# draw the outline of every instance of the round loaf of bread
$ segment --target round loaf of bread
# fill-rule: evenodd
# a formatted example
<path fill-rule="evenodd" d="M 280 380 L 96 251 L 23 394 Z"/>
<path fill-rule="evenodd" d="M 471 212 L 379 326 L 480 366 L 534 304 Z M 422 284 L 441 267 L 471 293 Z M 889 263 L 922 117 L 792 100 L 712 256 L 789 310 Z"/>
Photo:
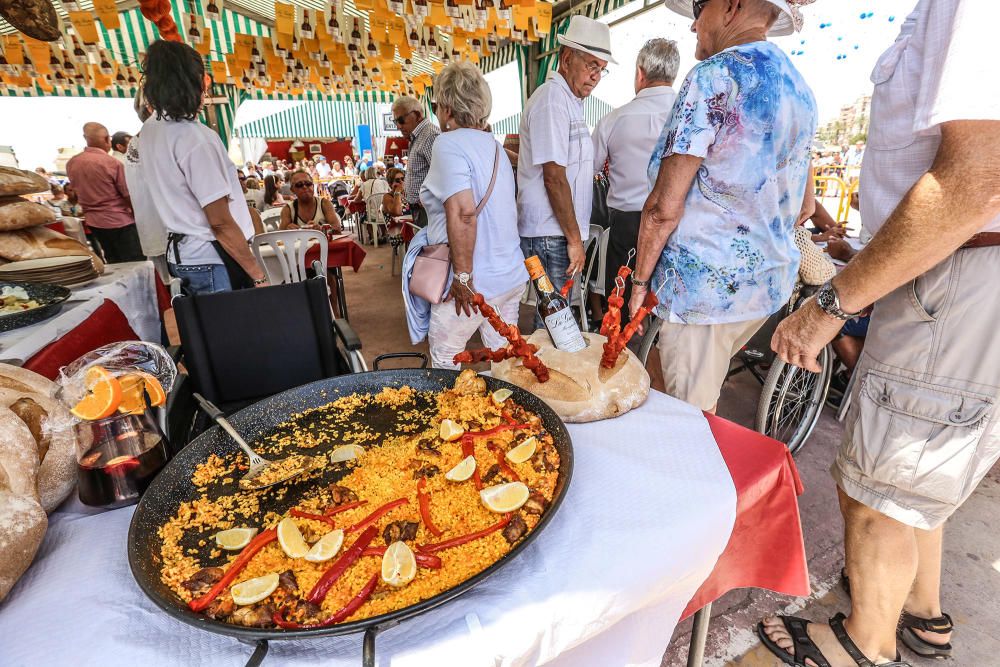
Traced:
<path fill-rule="evenodd" d="M 56 215 L 54 210 L 47 206 L 29 201 L 19 197 L 11 197 L 7 198 L 0 198 L 0 231 L 8 231 L 27 228 L 51 223 L 55 221 Z"/>
<path fill-rule="evenodd" d="M 526 340 L 539 347 L 538 356 L 550 370 L 550 379 L 544 383 L 539 382 L 532 372 L 524 367 L 520 359 L 509 359 L 492 365 L 492 375 L 521 387 L 540 397 L 566 422 L 587 422 L 616 417 L 637 407 L 645 401 L 649 391 L 649 376 L 637 357 L 627 349 L 623 351 L 613 369 L 602 368 L 600 363 L 606 338 L 598 334 L 583 333 L 588 345 L 585 349 L 571 353 L 556 349 L 545 330 L 539 329 Z"/>
<path fill-rule="evenodd" d="M 0 601 L 2 601 L 19 578 L 29 566 L 43 539 L 47 526 L 47 515 L 37 501 L 29 496 L 14 494 L 8 491 L 0 490 Z"/>
<path fill-rule="evenodd" d="M 57 385 L 46 378 L 26 369 L 6 364 L 0 364 L 0 410 L 6 408 L 25 426 L 32 439 L 31 444 L 38 461 L 35 485 L 39 501 L 47 513 L 53 511 L 75 488 L 76 480 L 75 435 L 67 408 L 53 396 Z"/>
<path fill-rule="evenodd" d="M 22 195 L 45 192 L 50 189 L 49 181 L 35 172 L 23 170 L 11 167 L 0 166 L 0 196 Z"/>

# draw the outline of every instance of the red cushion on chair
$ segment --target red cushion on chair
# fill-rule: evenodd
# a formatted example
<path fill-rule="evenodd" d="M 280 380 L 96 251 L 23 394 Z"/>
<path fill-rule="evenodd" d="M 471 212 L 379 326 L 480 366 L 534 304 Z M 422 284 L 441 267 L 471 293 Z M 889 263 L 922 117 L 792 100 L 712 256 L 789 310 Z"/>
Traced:
<path fill-rule="evenodd" d="M 41 350 L 25 363 L 24 367 L 52 380 L 56 378 L 60 369 L 81 356 L 108 343 L 139 339 L 122 311 L 113 301 L 105 300 L 103 304 L 75 328 Z"/>
<path fill-rule="evenodd" d="M 64 235 L 67 235 L 67 233 L 63 223 L 58 221 L 51 223 L 44 226 L 51 230 Z"/>

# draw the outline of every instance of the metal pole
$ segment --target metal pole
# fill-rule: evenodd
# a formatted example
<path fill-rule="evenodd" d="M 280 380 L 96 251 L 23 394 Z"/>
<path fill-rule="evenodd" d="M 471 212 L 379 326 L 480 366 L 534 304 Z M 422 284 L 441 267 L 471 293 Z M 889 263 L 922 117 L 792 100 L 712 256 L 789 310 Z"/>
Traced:
<path fill-rule="evenodd" d="M 687 667 L 702 667 L 711 617 L 712 602 L 711 601 L 693 615 L 693 622 L 692 635 L 689 648 L 689 652 L 687 662 Z"/>

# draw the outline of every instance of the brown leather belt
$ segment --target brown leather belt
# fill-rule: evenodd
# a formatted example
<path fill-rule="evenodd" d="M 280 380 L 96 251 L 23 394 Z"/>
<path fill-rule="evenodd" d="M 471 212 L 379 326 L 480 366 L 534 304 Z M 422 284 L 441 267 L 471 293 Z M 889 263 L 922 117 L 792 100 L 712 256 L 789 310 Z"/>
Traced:
<path fill-rule="evenodd" d="M 1000 245 L 1000 232 L 982 232 L 974 235 L 967 241 L 958 248 L 963 249 L 989 247 Z"/>

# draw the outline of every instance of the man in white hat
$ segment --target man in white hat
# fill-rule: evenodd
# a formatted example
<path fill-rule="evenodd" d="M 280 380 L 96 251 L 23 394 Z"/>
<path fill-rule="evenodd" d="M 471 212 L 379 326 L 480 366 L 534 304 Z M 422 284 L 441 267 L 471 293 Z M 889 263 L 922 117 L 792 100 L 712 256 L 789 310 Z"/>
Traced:
<path fill-rule="evenodd" d="M 667 0 L 667 6 L 696 19 L 691 28 L 697 35 L 696 58 L 701 61 L 689 73 L 680 88 L 670 117 L 652 151 L 648 174 L 654 185 L 642 211 L 630 311 L 634 315 L 652 288 L 660 301 L 655 313 L 661 320 L 658 345 L 666 392 L 709 412 L 714 410 L 732 358 L 768 318 L 788 302 L 796 281 L 800 257 L 792 230 L 802 211 L 810 173 L 810 151 L 817 122 L 816 102 L 804 79 L 781 49 L 766 40 L 766 34 L 792 26 L 792 9 L 783 0 L 697 0 L 683 4 L 678 0 Z"/>
<path fill-rule="evenodd" d="M 896 664 L 898 641 L 923 658 L 951 656 L 953 620 L 941 607 L 943 526 L 1000 459 L 1000 346 L 998 342 L 1000 263 L 1000 86 L 970 86 L 971 82 L 995 80 L 992 63 L 982 58 L 983 46 L 994 41 L 1000 3 L 971 0 L 920 0 L 901 28 L 900 36 L 875 64 L 869 136 L 862 164 L 860 203 L 863 225 L 874 237 L 847 267 L 777 328 L 771 346 L 787 362 L 815 371 L 817 355 L 854 313 L 874 302 L 865 348 L 858 363 L 844 438 L 833 466 L 845 528 L 846 573 L 852 598 L 850 616 L 830 625 L 780 617 L 768 618 L 759 630 L 768 648 L 787 661 L 806 665 L 805 655 L 835 667 Z M 956 650 L 956 664 L 1000 665 L 1000 658 L 962 659 Z M 976 642 L 970 633 L 958 639 Z M 842 623 L 845 635 L 834 634 Z"/>
<path fill-rule="evenodd" d="M 583 112 L 583 103 L 606 73 L 607 63 L 614 63 L 610 50 L 610 31 L 607 25 L 580 15 L 572 16 L 567 32 L 557 37 L 560 44 L 558 71 L 531 96 L 522 114 L 519 131 L 520 144 L 517 173 L 519 230 L 523 253 L 527 257 L 537 254 L 554 286 L 559 290 L 569 277 L 583 269 L 585 258 L 583 244 L 588 235 L 593 193 L 593 145 Z M 536 317 L 536 328 L 543 323 Z"/>

